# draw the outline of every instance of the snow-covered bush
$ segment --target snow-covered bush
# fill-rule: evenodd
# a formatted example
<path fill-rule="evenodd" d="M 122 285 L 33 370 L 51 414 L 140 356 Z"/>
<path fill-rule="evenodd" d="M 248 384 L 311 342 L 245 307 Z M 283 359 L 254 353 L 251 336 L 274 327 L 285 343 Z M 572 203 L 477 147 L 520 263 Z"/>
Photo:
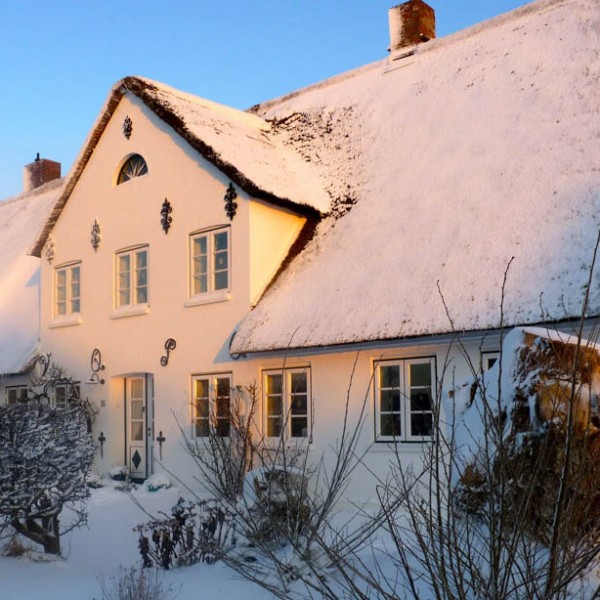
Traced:
<path fill-rule="evenodd" d="M 21 534 L 44 547 L 45 553 L 60 554 L 60 543 L 59 516 L 67 502 L 73 508 L 77 523 L 84 520 L 83 502 L 88 496 L 86 477 L 91 465 L 94 453 L 94 444 L 88 429 L 88 414 L 80 404 L 75 402 L 64 408 L 56 408 L 40 402 L 0 406 L 0 515 L 7 518 L 13 528 Z"/>
<path fill-rule="evenodd" d="M 308 494 L 308 481 L 307 474 L 299 469 L 291 467 L 286 468 L 280 465 L 274 465 L 270 467 L 261 467 L 253 470 L 246 474 L 244 482 L 243 505 L 245 512 L 245 535 L 253 543 L 271 544 L 275 545 L 286 544 L 290 539 L 299 536 L 309 522 L 311 510 Z"/>
<path fill-rule="evenodd" d="M 172 510 L 171 515 L 161 519 L 155 519 L 134 529 L 139 532 L 138 546 L 145 567 L 158 566 L 166 569 L 203 562 L 210 564 L 215 562 L 231 547 L 235 544 L 235 522 L 231 512 L 214 499 L 195 501 L 187 501 L 181 497 Z"/>

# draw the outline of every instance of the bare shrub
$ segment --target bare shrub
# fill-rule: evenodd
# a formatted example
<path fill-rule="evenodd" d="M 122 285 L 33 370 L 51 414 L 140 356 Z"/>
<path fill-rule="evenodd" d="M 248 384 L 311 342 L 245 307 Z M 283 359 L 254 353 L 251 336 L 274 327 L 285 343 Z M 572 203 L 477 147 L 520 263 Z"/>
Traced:
<path fill-rule="evenodd" d="M 235 542 L 235 524 L 230 511 L 221 504 L 214 500 L 186 501 L 181 497 L 172 510 L 171 515 L 161 519 L 154 519 L 133 529 L 139 533 L 138 544 L 144 567 L 158 566 L 166 569 L 203 562 L 211 564 L 217 561 Z"/>
<path fill-rule="evenodd" d="M 176 597 L 173 592 L 172 586 L 164 586 L 161 574 L 159 570 L 144 569 L 133 566 L 127 569 L 121 568 L 118 576 L 112 577 L 107 581 L 101 580 L 102 600 L 168 600 Z"/>

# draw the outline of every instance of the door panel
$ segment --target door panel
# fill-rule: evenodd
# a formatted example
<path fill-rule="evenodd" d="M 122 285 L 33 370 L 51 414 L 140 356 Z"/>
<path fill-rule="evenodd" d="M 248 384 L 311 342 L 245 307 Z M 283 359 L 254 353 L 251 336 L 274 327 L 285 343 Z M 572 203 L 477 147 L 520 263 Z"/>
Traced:
<path fill-rule="evenodd" d="M 152 417 L 148 418 L 149 412 L 148 375 L 125 377 L 125 411 L 126 455 L 127 464 L 132 479 L 145 479 L 150 475 L 151 461 L 149 461 L 148 440 L 152 441 Z"/>

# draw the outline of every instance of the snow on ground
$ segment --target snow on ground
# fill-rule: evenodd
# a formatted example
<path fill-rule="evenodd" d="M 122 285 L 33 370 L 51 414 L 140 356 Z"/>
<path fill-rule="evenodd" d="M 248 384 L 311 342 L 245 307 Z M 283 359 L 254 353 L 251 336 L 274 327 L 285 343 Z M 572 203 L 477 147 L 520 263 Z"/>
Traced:
<path fill-rule="evenodd" d="M 36 562 L 28 558 L 16 558 L 0 556 L 0 599 L 8 600 L 89 600 L 102 598 L 101 580 L 110 585 L 110 578 L 119 575 L 120 569 L 141 564 L 137 546 L 137 533 L 132 530 L 135 525 L 148 521 L 149 517 L 139 508 L 127 494 L 108 485 L 91 491 L 91 498 L 88 505 L 89 527 L 72 531 L 63 538 L 63 552 L 66 559 L 48 562 Z M 264 600 L 272 598 L 271 594 L 244 579 L 221 563 L 211 565 L 201 564 L 164 572 L 163 585 L 166 589 L 171 584 L 174 594 L 165 598 L 175 598 L 179 600 L 207 600 L 243 597 L 247 600 Z M 156 514 L 160 511 L 169 512 L 181 493 L 175 488 L 150 493 L 140 486 L 133 495 L 148 512 Z"/>

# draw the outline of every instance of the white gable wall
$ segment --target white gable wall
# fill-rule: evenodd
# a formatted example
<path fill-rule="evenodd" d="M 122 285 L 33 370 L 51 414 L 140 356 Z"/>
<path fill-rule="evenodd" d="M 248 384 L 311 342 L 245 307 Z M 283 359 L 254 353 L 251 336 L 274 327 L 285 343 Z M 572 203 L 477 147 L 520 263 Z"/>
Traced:
<path fill-rule="evenodd" d="M 85 382 L 92 373 L 90 362 L 93 349 L 99 349 L 105 369 L 97 374 L 107 382 L 103 385 L 82 385 L 82 393 L 100 409 L 95 425 L 96 438 L 101 430 L 106 437 L 102 469 L 124 462 L 124 381 L 127 376 L 149 373 L 154 384 L 154 439 L 161 430 L 166 439 L 162 449 L 166 463 L 176 471 L 181 461 L 181 438 L 175 415 L 185 429 L 191 424 L 191 378 L 194 373 L 232 372 L 235 364 L 228 354 L 229 336 L 281 264 L 305 220 L 293 213 L 253 201 L 236 185 L 238 211 L 231 222 L 226 214 L 223 198 L 230 180 L 195 152 L 136 98 L 126 95 L 117 108 L 52 231 L 56 254 L 52 263 L 42 258 L 42 347 L 76 379 Z M 189 277 L 189 237 L 192 232 L 220 226 L 230 227 L 230 293 L 216 302 L 201 304 L 190 302 Z M 123 317 L 115 308 L 115 252 L 138 245 L 148 246 L 149 300 L 147 310 Z M 81 261 L 81 314 L 56 318 L 54 314 L 54 269 L 74 261 Z M 132 153 L 140 153 L 147 162 L 149 173 L 116 186 L 116 179 L 120 165 Z M 161 207 L 166 197 L 172 205 L 172 223 L 167 235 L 161 225 Z M 169 337 L 177 341 L 166 366 L 159 364 Z M 90 233 L 95 220 L 100 224 L 100 246 L 94 251 Z M 133 122 L 133 134 L 128 141 L 122 133 L 122 123 L 127 115 Z"/>

